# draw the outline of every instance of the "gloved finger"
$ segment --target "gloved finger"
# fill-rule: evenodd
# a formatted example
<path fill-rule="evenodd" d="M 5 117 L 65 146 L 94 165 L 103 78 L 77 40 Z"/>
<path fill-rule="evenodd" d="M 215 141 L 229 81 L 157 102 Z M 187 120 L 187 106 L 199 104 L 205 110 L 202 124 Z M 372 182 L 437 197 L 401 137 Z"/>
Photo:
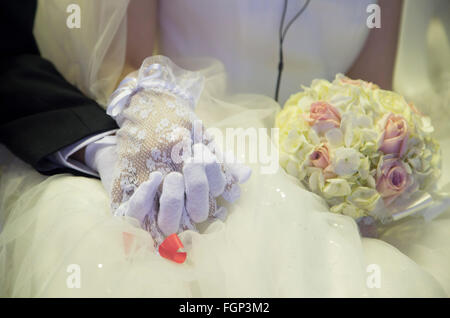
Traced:
<path fill-rule="evenodd" d="M 189 215 L 194 222 L 199 223 L 204 221 L 207 219 L 209 210 L 209 189 L 208 182 L 203 164 L 194 161 L 190 161 L 185 164 L 183 168 L 186 196 L 186 208 Z"/>
<path fill-rule="evenodd" d="M 245 182 L 250 178 L 251 174 L 251 170 L 249 167 L 242 163 L 238 161 L 234 155 L 230 152 L 226 152 L 223 154 L 221 154 L 222 159 L 227 171 L 232 175 L 234 183 L 235 182 L 240 183 L 240 184 Z"/>
<path fill-rule="evenodd" d="M 157 220 L 157 223 L 161 231 L 167 236 L 171 234 L 176 233 L 179 228 L 184 205 L 184 179 L 182 174 L 178 172 L 171 172 L 165 176 L 163 186 L 162 193 L 160 199 L 160 208 Z"/>
<path fill-rule="evenodd" d="M 236 183 L 231 183 L 233 184 L 228 184 L 225 188 L 225 190 L 222 195 L 223 198 L 230 203 L 232 203 L 239 199 L 241 192 L 241 190 L 238 184 Z"/>
<path fill-rule="evenodd" d="M 128 212 L 129 201 L 125 201 L 127 202 L 122 203 L 118 208 L 114 210 L 113 215 L 116 216 L 123 217 L 121 216 L 126 216 Z"/>
<path fill-rule="evenodd" d="M 218 162 L 216 157 L 204 144 L 193 145 L 194 155 L 194 160 L 198 160 L 200 156 L 204 166 L 205 172 L 208 182 L 209 190 L 213 197 L 217 197 L 223 193 L 226 183 L 225 176 L 222 170 L 221 166 Z"/>
<path fill-rule="evenodd" d="M 216 209 L 212 216 L 215 218 L 219 219 L 223 221 L 225 220 L 227 213 L 227 209 L 224 207 L 220 207 Z"/>
<path fill-rule="evenodd" d="M 188 230 L 197 231 L 195 225 L 196 224 L 193 224 L 187 212 L 186 207 L 185 208 L 184 206 L 183 211 L 180 224 L 180 228 L 184 230 Z"/>
<path fill-rule="evenodd" d="M 150 174 L 148 180 L 144 182 L 140 185 L 132 196 L 129 201 L 127 215 L 135 218 L 142 222 L 147 214 L 150 212 L 153 206 L 156 193 L 161 182 L 163 177 L 161 172 L 155 171 Z"/>
<path fill-rule="evenodd" d="M 227 165 L 227 167 L 228 171 L 232 174 L 234 178 L 237 182 L 241 184 L 245 182 L 250 178 L 252 170 L 247 166 L 243 164 L 237 163 L 233 163 L 235 164 L 231 164 Z"/>

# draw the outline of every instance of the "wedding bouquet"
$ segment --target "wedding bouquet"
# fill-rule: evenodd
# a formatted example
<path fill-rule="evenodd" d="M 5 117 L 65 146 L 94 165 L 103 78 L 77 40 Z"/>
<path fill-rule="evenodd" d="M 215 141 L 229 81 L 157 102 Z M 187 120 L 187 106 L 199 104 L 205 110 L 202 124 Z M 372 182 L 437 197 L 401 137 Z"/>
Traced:
<path fill-rule="evenodd" d="M 407 103 L 402 96 L 394 92 L 381 89 L 375 84 L 359 80 L 352 80 L 339 73 L 333 82 L 322 80 L 313 80 L 311 87 L 303 87 L 303 91 L 291 96 L 277 117 L 275 125 L 280 129 L 279 149 L 281 166 L 291 175 L 297 177 L 308 189 L 324 198 L 329 205 L 332 212 L 348 215 L 358 220 L 368 218 L 385 223 L 395 219 L 395 215 L 423 202 L 424 195 L 432 192 L 440 175 L 440 146 L 432 136 L 433 128 L 428 117 L 423 116 L 412 103 Z"/>

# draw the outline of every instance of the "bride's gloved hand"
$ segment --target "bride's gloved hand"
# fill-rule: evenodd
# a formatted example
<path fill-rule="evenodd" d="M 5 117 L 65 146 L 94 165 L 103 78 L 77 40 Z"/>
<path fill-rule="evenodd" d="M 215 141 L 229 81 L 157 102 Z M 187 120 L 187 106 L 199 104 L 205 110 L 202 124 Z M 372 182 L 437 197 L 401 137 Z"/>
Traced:
<path fill-rule="evenodd" d="M 216 198 L 220 196 L 233 203 L 240 195 L 239 183 L 246 181 L 250 175 L 250 169 L 238 164 L 222 162 L 223 157 L 215 148 L 212 138 L 208 137 L 194 112 L 194 108 L 202 90 L 203 79 L 199 74 L 183 70 L 172 63 L 168 58 L 157 56 L 147 58 L 139 71 L 131 74 L 125 78 L 111 97 L 107 112 L 116 119 L 120 128 L 116 135 L 117 140 L 116 153 L 117 162 L 110 188 L 112 206 L 115 215 L 135 217 L 151 233 L 157 243 L 161 243 L 165 236 L 189 229 L 195 229 L 195 223 L 203 222 L 209 217 L 222 218 L 226 212 L 224 208 L 217 208 Z"/>

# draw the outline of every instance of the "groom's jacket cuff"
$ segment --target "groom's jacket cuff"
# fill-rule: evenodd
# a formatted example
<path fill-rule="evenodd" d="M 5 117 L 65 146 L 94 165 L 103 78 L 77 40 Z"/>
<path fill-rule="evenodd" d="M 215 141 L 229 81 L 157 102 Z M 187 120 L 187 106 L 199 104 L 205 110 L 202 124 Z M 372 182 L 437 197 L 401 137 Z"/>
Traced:
<path fill-rule="evenodd" d="M 95 101 L 85 96 L 75 87 L 66 81 L 50 62 L 37 55 L 29 54 L 24 54 L 16 56 L 7 56 L 2 58 L 0 62 L 0 140 L 5 145 L 17 156 L 44 174 L 51 174 L 68 172 L 79 175 L 86 175 L 79 171 L 66 167 L 56 166 L 48 157 L 61 149 L 89 136 L 118 128 L 116 124 Z"/>

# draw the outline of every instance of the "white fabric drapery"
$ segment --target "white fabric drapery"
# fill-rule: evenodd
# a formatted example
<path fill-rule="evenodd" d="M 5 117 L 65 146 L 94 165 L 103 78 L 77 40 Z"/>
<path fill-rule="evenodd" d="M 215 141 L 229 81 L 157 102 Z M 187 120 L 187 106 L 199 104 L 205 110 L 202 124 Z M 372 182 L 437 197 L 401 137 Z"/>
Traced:
<path fill-rule="evenodd" d="M 321 199 L 303 189 L 282 171 L 272 175 L 261 175 L 259 165 L 253 165 L 254 175 L 244 187 L 241 200 L 230 208 L 230 216 L 226 221 L 205 225 L 202 234 L 187 232 L 181 236 L 189 255 L 187 263 L 180 266 L 161 258 L 154 253 L 150 236 L 142 230 L 111 216 L 107 196 L 99 181 L 65 175 L 43 177 L 2 148 L 1 152 L 0 199 L 0 218 L 3 229 L 0 235 L 0 296 L 156 296 L 161 297 L 194 296 L 354 296 L 359 297 L 374 296 L 447 297 L 450 293 L 450 210 L 428 224 L 420 219 L 410 218 L 387 228 L 380 240 L 360 238 L 354 221 L 350 218 L 329 213 Z M 35 35 L 42 54 L 54 63 L 60 72 L 87 95 L 103 103 L 111 92 L 123 65 L 126 29 L 125 16 L 127 1 L 48 1 L 40 1 L 35 28 Z M 269 98 L 257 95 L 225 95 L 227 76 L 222 64 L 212 60 L 180 61 L 181 66 L 201 70 L 208 81 L 196 110 L 207 126 L 224 127 L 271 127 L 279 106 Z M 407 76 L 408 69 L 401 64 L 407 54 L 401 54 L 409 37 L 405 31 L 402 35 L 395 83 L 400 92 L 409 85 L 419 85 Z M 82 18 L 81 29 L 61 28 L 67 16 L 65 9 L 69 3 L 80 3 Z M 369 288 L 367 281 L 371 264 L 377 265 L 381 271 L 380 288 Z M 81 287 L 72 289 L 68 284 L 73 264 L 80 269 Z M 134 235 L 137 250 L 125 253 L 123 232 Z M 406 1 L 405 18 L 416 13 L 417 1 Z M 450 157 L 450 139 L 441 139 L 444 158 Z M 450 168 L 444 160 L 442 185 L 450 181 Z M 440 59 L 436 57 L 424 67 L 425 72 Z M 170 31 L 163 36 L 170 37 Z"/>

